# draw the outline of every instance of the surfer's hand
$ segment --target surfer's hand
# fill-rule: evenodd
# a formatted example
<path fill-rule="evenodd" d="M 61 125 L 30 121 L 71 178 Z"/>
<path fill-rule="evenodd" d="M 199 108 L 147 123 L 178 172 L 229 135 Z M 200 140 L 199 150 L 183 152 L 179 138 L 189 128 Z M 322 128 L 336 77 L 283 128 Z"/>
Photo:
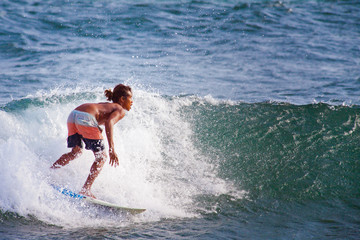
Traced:
<path fill-rule="evenodd" d="M 111 162 L 109 162 L 111 166 L 117 167 L 119 164 L 119 162 L 117 154 L 113 151 L 109 151 L 110 161 Z"/>

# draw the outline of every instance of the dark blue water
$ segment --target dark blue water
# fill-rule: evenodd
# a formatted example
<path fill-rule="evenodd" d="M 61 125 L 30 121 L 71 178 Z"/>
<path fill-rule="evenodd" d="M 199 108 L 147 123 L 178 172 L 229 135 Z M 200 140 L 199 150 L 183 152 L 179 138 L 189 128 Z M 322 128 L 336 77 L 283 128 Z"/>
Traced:
<path fill-rule="evenodd" d="M 2 239 L 159 239 L 360 239 L 360 149 L 359 145 L 360 67 L 360 1 L 169 1 L 18 1 L 2 0 L 0 6 L 0 230 Z M 76 191 L 80 189 L 92 162 L 91 152 L 63 169 L 52 173 L 48 168 L 66 149 L 66 117 L 79 103 L 105 101 L 102 91 L 119 83 L 130 84 L 134 90 L 134 107 L 116 127 L 115 142 L 120 158 L 120 169 L 106 166 L 94 185 L 94 191 L 99 198 L 119 204 L 148 208 L 145 214 L 133 218 L 85 207 L 62 198 L 52 191 L 50 182 L 56 181 Z"/>

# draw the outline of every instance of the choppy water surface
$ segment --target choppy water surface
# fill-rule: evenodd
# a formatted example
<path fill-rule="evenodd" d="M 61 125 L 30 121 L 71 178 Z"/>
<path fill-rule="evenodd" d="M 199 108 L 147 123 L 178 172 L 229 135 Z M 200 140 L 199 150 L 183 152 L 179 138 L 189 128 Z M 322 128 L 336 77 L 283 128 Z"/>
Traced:
<path fill-rule="evenodd" d="M 30 0 L 14 1 L 5 0 L 0 3 L 0 231 L 3 239 L 121 239 L 125 238 L 212 239 L 358 239 L 360 235 L 360 194 L 358 184 L 360 180 L 359 116 L 360 54 L 360 5 L 358 1 L 199 1 L 34 1 Z M 80 159 L 57 171 L 50 171 L 49 167 L 66 149 L 66 119 L 72 109 L 83 102 L 105 101 L 102 91 L 120 82 L 130 84 L 134 90 L 134 107 L 115 128 L 116 149 L 120 157 L 120 167 L 115 169 L 107 165 L 95 183 L 93 192 L 100 198 L 119 204 L 148 208 L 145 214 L 132 218 L 80 205 L 58 195 L 50 186 L 53 181 L 79 191 L 93 161 L 92 153 L 86 152 Z"/>

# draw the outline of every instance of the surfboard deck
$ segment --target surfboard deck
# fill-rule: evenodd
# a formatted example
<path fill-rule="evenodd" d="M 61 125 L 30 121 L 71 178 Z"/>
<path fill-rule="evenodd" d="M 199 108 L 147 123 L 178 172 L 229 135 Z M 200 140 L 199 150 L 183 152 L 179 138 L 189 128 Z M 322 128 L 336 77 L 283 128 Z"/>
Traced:
<path fill-rule="evenodd" d="M 51 185 L 54 189 L 66 196 L 70 197 L 74 199 L 85 201 L 96 206 L 108 208 L 110 209 L 119 211 L 132 214 L 138 214 L 143 212 L 147 210 L 146 209 L 136 208 L 123 207 L 118 205 L 101 200 L 92 198 L 81 194 L 76 193 L 66 188 L 60 187 L 55 185 Z"/>

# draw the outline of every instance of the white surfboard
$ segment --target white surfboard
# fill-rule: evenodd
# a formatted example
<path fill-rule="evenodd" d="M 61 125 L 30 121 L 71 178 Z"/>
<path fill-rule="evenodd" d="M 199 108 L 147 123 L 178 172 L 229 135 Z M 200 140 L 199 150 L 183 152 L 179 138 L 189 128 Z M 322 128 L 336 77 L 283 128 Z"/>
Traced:
<path fill-rule="evenodd" d="M 81 194 L 76 193 L 66 188 L 55 186 L 57 185 L 52 185 L 53 188 L 64 195 L 71 197 L 71 198 L 80 200 L 85 201 L 96 206 L 108 208 L 110 209 L 128 213 L 133 214 L 138 214 L 143 212 L 147 209 L 134 208 L 124 207 L 101 200 L 92 198 Z"/>

